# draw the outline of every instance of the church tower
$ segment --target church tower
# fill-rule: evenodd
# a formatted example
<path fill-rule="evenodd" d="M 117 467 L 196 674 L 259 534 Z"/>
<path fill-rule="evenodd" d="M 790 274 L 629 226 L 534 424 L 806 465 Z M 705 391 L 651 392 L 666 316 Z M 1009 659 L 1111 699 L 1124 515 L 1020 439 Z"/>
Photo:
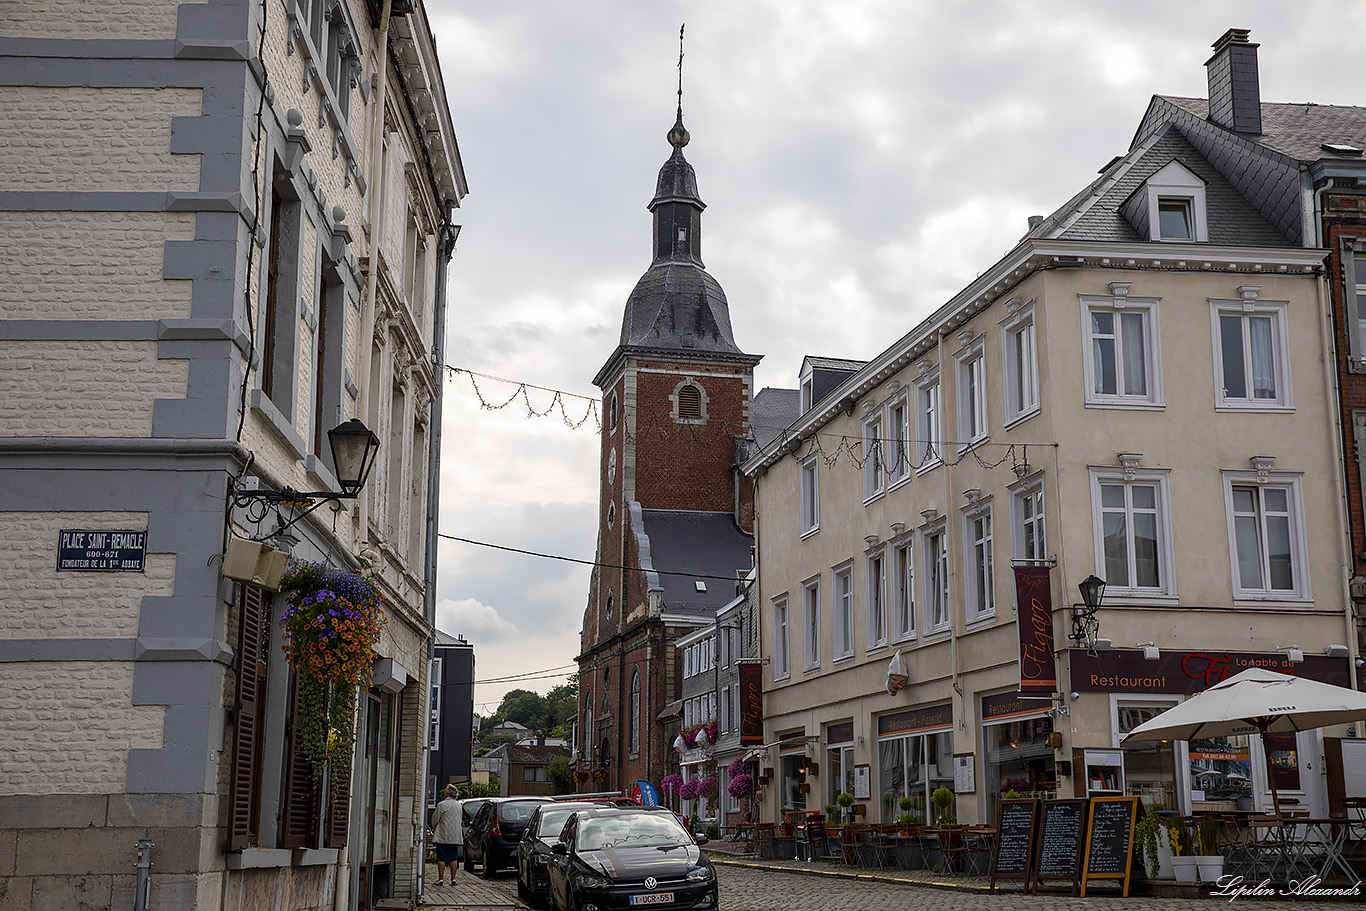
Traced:
<path fill-rule="evenodd" d="M 606 771 L 608 780 L 595 790 L 627 788 L 639 777 L 657 782 L 672 769 L 670 744 L 679 723 L 657 724 L 661 711 L 679 699 L 673 640 L 713 621 L 716 609 L 735 599 L 734 579 L 752 566 L 753 494 L 738 472 L 742 441 L 749 436 L 754 367 L 761 357 L 743 353 L 734 340 L 727 300 L 719 283 L 705 270 L 701 252 L 702 203 L 694 171 L 682 151 L 691 138 L 684 126 L 680 101 L 676 121 L 667 136 L 673 152 L 660 171 L 649 209 L 652 216 L 652 261 L 626 301 L 619 343 L 593 379 L 602 392 L 600 503 L 597 557 L 583 623 L 580 665 L 579 768 Z"/>

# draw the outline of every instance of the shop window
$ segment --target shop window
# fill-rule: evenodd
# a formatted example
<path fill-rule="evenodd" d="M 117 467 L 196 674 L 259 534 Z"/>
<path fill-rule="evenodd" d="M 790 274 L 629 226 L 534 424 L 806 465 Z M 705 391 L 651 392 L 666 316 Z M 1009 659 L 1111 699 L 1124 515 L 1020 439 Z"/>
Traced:
<path fill-rule="evenodd" d="M 1192 808 L 1203 802 L 1225 802 L 1250 801 L 1252 796 L 1250 742 L 1246 735 L 1230 737 L 1191 740 L 1188 745 L 1188 758 L 1191 787 Z"/>
<path fill-rule="evenodd" d="M 1046 741 L 1053 728 L 1051 718 L 1041 717 L 984 726 L 983 731 L 986 765 L 985 776 L 987 793 L 1000 795 L 1005 781 L 1012 780 L 1013 789 L 1030 796 L 1051 798 L 1055 796 L 1057 786 L 1054 750 Z"/>
<path fill-rule="evenodd" d="M 878 741 L 878 785 L 883 822 L 892 822 L 908 814 L 914 824 L 931 822 L 926 809 L 931 807 L 928 796 L 938 787 L 954 788 L 952 732 L 943 732 L 884 738 Z M 911 809 L 904 813 L 899 806 L 902 797 L 911 799 Z"/>
<path fill-rule="evenodd" d="M 1172 741 L 1133 741 L 1121 744 L 1118 751 L 1122 752 L 1125 794 L 1140 797 L 1145 807 L 1161 804 L 1168 809 L 1176 809 L 1179 805 L 1177 798 L 1175 746 Z M 1168 702 L 1118 703 L 1116 707 L 1115 739 L 1118 743 L 1134 728 L 1157 716 L 1177 703 L 1174 699 Z"/>

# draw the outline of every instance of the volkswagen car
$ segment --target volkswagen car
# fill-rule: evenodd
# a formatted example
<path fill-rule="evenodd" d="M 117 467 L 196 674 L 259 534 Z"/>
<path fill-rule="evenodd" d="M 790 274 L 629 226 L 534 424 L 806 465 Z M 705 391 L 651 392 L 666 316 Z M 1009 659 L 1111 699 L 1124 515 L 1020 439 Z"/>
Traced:
<path fill-rule="evenodd" d="M 491 797 L 478 811 L 471 825 L 465 832 L 463 867 L 466 872 L 472 873 L 475 864 L 481 865 L 482 876 L 490 879 L 498 869 L 513 865 L 517 847 L 535 810 L 543 804 L 552 802 L 548 797 Z"/>
<path fill-rule="evenodd" d="M 518 897 L 532 907 L 543 907 L 548 899 L 549 883 L 548 869 L 553 845 L 557 842 L 568 817 L 575 811 L 610 805 L 610 801 L 558 801 L 539 806 L 533 814 L 517 850 Z"/>
<path fill-rule="evenodd" d="M 560 911 L 604 911 L 642 907 L 677 909 L 715 909 L 719 898 L 715 868 L 698 846 L 707 842 L 706 836 L 691 837 L 668 809 L 603 807 L 572 812 L 552 850 L 549 872 L 551 904 Z"/>

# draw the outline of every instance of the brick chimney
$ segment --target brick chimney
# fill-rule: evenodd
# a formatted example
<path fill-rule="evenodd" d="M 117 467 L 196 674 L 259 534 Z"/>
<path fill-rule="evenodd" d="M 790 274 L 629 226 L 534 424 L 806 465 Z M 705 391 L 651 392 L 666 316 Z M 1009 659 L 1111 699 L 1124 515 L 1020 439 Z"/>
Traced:
<path fill-rule="evenodd" d="M 1248 41 L 1250 29 L 1230 29 L 1213 44 L 1214 54 L 1206 63 L 1208 83 L 1209 121 L 1236 132 L 1254 134 L 1261 134 L 1260 97 L 1257 55 L 1258 44 Z"/>

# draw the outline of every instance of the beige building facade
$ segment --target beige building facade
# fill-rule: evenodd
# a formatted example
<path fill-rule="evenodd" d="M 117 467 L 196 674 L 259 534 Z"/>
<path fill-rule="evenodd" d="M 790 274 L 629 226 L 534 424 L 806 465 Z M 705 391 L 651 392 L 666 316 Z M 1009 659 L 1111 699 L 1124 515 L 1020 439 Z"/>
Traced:
<path fill-rule="evenodd" d="M 763 817 L 772 820 L 783 807 L 819 810 L 847 790 L 866 821 L 933 818 L 928 797 L 939 786 L 953 790 L 958 822 L 989 821 L 1004 790 L 1060 797 L 1130 793 L 1184 812 L 1271 806 L 1269 773 L 1292 804 L 1326 816 L 1329 793 L 1323 731 L 1273 740 L 1270 773 L 1260 744 L 1243 739 L 1124 745 L 1127 730 L 1242 667 L 1258 664 L 1351 687 L 1355 654 L 1325 251 L 1296 244 L 1170 123 L 1159 122 L 1085 191 L 1048 219 L 1034 219 L 1021 244 L 902 338 L 802 410 L 785 433 L 752 456 L 743 468 L 755 480 L 764 689 Z M 1078 585 L 1092 575 L 1106 582 L 1098 611 L 1084 612 Z M 1043 588 L 1017 588 L 1017 573 Z"/>

